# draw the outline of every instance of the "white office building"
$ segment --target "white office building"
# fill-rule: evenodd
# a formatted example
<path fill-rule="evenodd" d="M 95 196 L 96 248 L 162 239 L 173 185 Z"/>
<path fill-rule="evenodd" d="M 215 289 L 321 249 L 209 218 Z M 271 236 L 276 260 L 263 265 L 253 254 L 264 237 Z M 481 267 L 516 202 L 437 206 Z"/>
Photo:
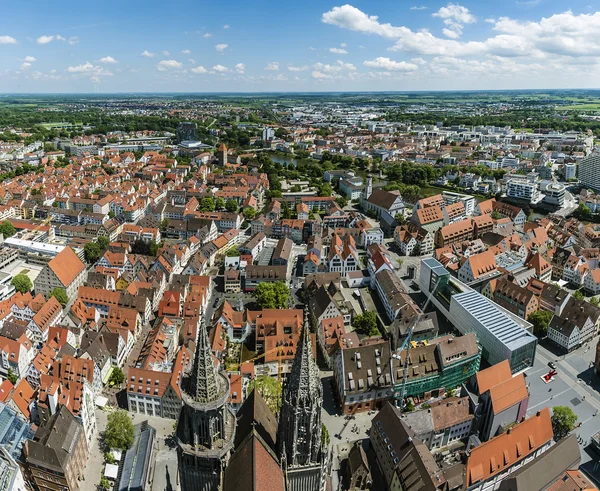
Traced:
<path fill-rule="evenodd" d="M 574 163 L 568 163 L 564 164 L 564 176 L 566 180 L 572 179 L 577 177 L 577 165 Z"/>
<path fill-rule="evenodd" d="M 543 199 L 543 195 L 539 192 L 537 179 L 532 176 L 512 176 L 507 180 L 506 187 L 506 193 L 507 197 L 517 199 L 524 200 L 532 204 L 538 203 Z"/>
<path fill-rule="evenodd" d="M 564 185 L 555 181 L 544 181 L 541 185 L 542 192 L 544 197 L 543 199 L 544 203 L 555 206 L 562 207 L 564 204 L 565 198 L 565 194 L 566 190 Z"/>
<path fill-rule="evenodd" d="M 262 140 L 264 141 L 268 141 L 273 140 L 275 136 L 275 132 L 273 128 L 271 127 L 264 127 L 262 131 Z"/>
<path fill-rule="evenodd" d="M 579 165 L 579 179 L 584 187 L 592 188 L 596 191 L 600 191 L 600 153 L 594 153 L 584 158 Z"/>

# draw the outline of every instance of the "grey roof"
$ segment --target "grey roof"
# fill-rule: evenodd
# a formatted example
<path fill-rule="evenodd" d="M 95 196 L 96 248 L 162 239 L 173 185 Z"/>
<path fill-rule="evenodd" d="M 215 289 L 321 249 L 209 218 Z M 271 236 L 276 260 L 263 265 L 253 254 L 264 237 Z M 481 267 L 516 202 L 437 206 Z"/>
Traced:
<path fill-rule="evenodd" d="M 387 210 L 390 209 L 397 199 L 401 199 L 401 196 L 399 194 L 395 194 L 389 191 L 379 190 L 375 189 L 372 193 L 368 198 L 369 202 L 379 207 L 383 208 Z"/>
<path fill-rule="evenodd" d="M 561 317 L 554 315 L 549 323 L 548 330 L 556 332 L 569 338 L 577 327 L 577 325 L 570 319 Z"/>
<path fill-rule="evenodd" d="M 467 314 L 473 318 L 485 329 L 493 336 L 513 351 L 532 342 L 536 342 L 535 336 L 526 330 L 491 301 L 476 291 L 469 291 L 452 295 L 452 302 L 456 302 L 464 308 Z"/>
<path fill-rule="evenodd" d="M 545 452 L 530 462 L 509 475 L 500 485 L 499 491 L 519 491 L 540 490 L 544 489 L 559 478 L 564 471 L 578 468 L 581 459 L 579 446 L 576 439 L 576 435 L 572 433 Z"/>
<path fill-rule="evenodd" d="M 382 340 L 381 342 L 369 344 L 343 349 L 342 353 L 345 392 L 349 395 L 352 395 L 367 392 L 375 388 L 390 387 L 392 383 L 389 362 L 391 355 L 389 341 Z"/>
<path fill-rule="evenodd" d="M 156 430 L 145 421 L 136 425 L 135 426 L 134 443 L 126 453 L 122 466 L 120 480 L 118 484 L 117 491 L 144 491 L 151 465 L 152 451 L 156 434 Z"/>
<path fill-rule="evenodd" d="M 272 257 L 272 261 L 285 261 L 286 263 L 289 261 L 292 250 L 293 243 L 291 239 L 284 237 L 279 240 L 275 249 Z"/>
<path fill-rule="evenodd" d="M 82 425 L 69 410 L 66 406 L 60 405 L 59 409 L 55 414 L 51 416 L 46 425 L 39 427 L 35 435 L 35 439 L 26 442 L 26 460 L 41 467 L 53 469 L 63 473 L 70 459 L 74 454 L 74 450 L 80 439 L 85 438 Z"/>
<path fill-rule="evenodd" d="M 325 286 L 321 286 L 315 293 L 310 296 L 309 300 L 309 304 L 311 311 L 317 319 L 325 312 L 331 303 L 335 303 L 328 292 Z"/>

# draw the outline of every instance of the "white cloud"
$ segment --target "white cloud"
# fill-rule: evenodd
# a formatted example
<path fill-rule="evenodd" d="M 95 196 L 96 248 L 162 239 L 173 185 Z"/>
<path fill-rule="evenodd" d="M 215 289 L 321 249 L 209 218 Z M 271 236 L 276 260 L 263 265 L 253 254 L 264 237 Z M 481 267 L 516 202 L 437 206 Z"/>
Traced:
<path fill-rule="evenodd" d="M 312 77 L 318 80 L 331 79 L 333 78 L 333 76 L 329 74 L 324 73 L 319 71 L 313 71 L 311 74 Z"/>
<path fill-rule="evenodd" d="M 158 63 L 157 66 L 158 71 L 166 71 L 174 69 L 178 69 L 182 68 L 183 64 L 180 62 L 170 59 L 172 60 L 163 60 Z"/>
<path fill-rule="evenodd" d="M 385 57 L 379 57 L 370 61 L 364 61 L 363 65 L 369 68 L 388 71 L 397 71 L 406 72 L 415 71 L 419 68 L 417 64 L 413 63 L 408 63 L 404 61 L 397 62 Z"/>
<path fill-rule="evenodd" d="M 343 48 L 346 48 L 347 46 L 347 44 L 346 43 L 342 43 L 339 45 Z"/>
<path fill-rule="evenodd" d="M 187 49 L 183 50 L 182 49 L 182 54 L 191 54 L 191 50 Z"/>
<path fill-rule="evenodd" d="M 433 17 L 437 17 L 445 20 L 450 19 L 457 22 L 464 24 L 468 24 L 476 22 L 475 18 L 469 11 L 469 9 L 463 6 L 456 4 L 449 3 L 446 7 L 441 7 L 436 13 L 432 14 Z"/>
<path fill-rule="evenodd" d="M 31 56 L 27 56 L 22 60 L 25 62 L 31 63 L 37 61 L 35 57 Z"/>
<path fill-rule="evenodd" d="M 81 74 L 89 74 L 93 76 L 112 76 L 113 74 L 101 66 L 96 66 L 90 63 L 91 62 L 87 62 L 76 66 L 69 66 L 66 71 L 70 73 Z"/>
<path fill-rule="evenodd" d="M 309 67 L 305 65 L 306 66 L 297 66 L 291 65 L 287 67 L 288 70 L 292 72 L 298 72 L 307 70 Z"/>
<path fill-rule="evenodd" d="M 73 36 L 68 39 L 68 43 L 71 45 L 75 45 L 75 44 L 79 43 L 80 39 L 78 36 Z"/>
<path fill-rule="evenodd" d="M 64 36 L 59 35 L 56 35 L 56 40 L 65 41 L 67 40 L 63 37 Z"/>
<path fill-rule="evenodd" d="M 336 7 L 322 15 L 322 22 L 351 30 L 368 33 L 377 34 L 389 38 L 395 38 L 399 37 L 403 28 L 399 27 L 395 27 L 388 23 L 384 24 L 379 23 L 377 16 L 369 16 L 357 8 L 347 4 L 340 7 Z"/>
<path fill-rule="evenodd" d="M 469 9 L 461 5 L 449 3 L 447 6 L 441 8 L 433 14 L 433 17 L 437 17 L 443 19 L 444 24 L 448 26 L 441 31 L 448 37 L 454 39 L 458 38 L 462 35 L 464 24 L 469 24 L 477 22 L 475 18 L 469 11 Z"/>
<path fill-rule="evenodd" d="M 279 69 L 279 63 L 277 62 L 272 62 L 268 64 L 267 65 L 264 69 L 267 71 L 278 71 Z"/>
<path fill-rule="evenodd" d="M 212 37 L 212 34 L 210 33 L 206 33 L 202 36 L 205 38 L 209 38 Z"/>
<path fill-rule="evenodd" d="M 223 29 L 229 29 L 230 27 L 231 26 L 227 24 L 223 26 Z"/>
<path fill-rule="evenodd" d="M 329 48 L 329 50 L 331 53 L 338 54 L 348 54 L 348 51 L 344 49 L 338 48 Z"/>
<path fill-rule="evenodd" d="M 484 22 L 492 24 L 495 24 L 496 23 L 496 19 L 492 17 L 484 19 Z"/>
<path fill-rule="evenodd" d="M 169 56 L 170 54 L 170 52 L 166 50 L 163 50 L 162 53 L 163 56 Z"/>
<path fill-rule="evenodd" d="M 417 6 L 416 5 L 411 7 L 410 6 L 410 10 L 416 11 L 427 10 L 430 8 L 428 7 L 423 5 Z"/>
<path fill-rule="evenodd" d="M 189 58 L 188 61 L 189 62 L 192 64 L 195 64 L 196 62 L 196 60 L 191 58 Z"/>
<path fill-rule="evenodd" d="M 111 64 L 115 64 L 119 62 L 111 56 L 106 56 L 98 60 L 100 63 Z"/>
<path fill-rule="evenodd" d="M 419 65 L 422 65 L 426 63 L 424 59 L 420 57 L 416 57 L 418 58 L 413 58 L 412 57 L 411 62 Z"/>
<path fill-rule="evenodd" d="M 154 57 L 155 55 L 155 53 L 150 52 L 146 50 L 144 51 L 143 51 L 141 55 L 145 57 Z"/>
<path fill-rule="evenodd" d="M 215 45 L 216 52 L 223 52 L 228 46 L 228 44 L 219 44 Z"/>
<path fill-rule="evenodd" d="M 242 63 L 237 63 L 234 68 L 237 73 L 244 74 L 245 72 L 245 65 Z"/>
<path fill-rule="evenodd" d="M 191 72 L 198 74 L 208 73 L 208 70 L 202 66 L 198 66 L 196 67 L 191 69 Z"/>
<path fill-rule="evenodd" d="M 226 67 L 222 65 L 218 64 L 212 67 L 212 68 L 215 72 L 224 73 L 229 71 L 227 67 Z"/>
<path fill-rule="evenodd" d="M 16 39 L 10 36 L 5 35 L 1 35 L 3 36 L 0 36 L 0 45 L 9 44 L 15 44 L 17 43 Z"/>
<path fill-rule="evenodd" d="M 571 58 L 584 57 L 597 57 L 600 52 L 600 12 L 588 14 L 575 14 L 570 11 L 544 18 L 539 21 L 521 21 L 505 17 L 498 19 L 492 27 L 497 34 L 481 41 L 462 41 L 437 37 L 427 30 L 414 31 L 404 26 L 394 26 L 388 23 L 380 23 L 377 16 L 370 16 L 349 4 L 333 9 L 323 14 L 322 22 L 360 32 L 378 35 L 396 41 L 390 50 L 410 52 L 418 55 L 441 56 L 453 56 L 458 52 L 464 57 L 483 56 L 518 57 L 549 60 L 558 55 Z M 441 15 L 453 15 L 452 19 L 472 20 L 471 14 L 460 9 L 443 10 Z M 456 35 L 457 29 L 448 29 Z"/>
<path fill-rule="evenodd" d="M 30 66 L 31 68 L 31 63 L 27 62 L 23 62 L 25 63 L 22 63 L 20 67 L 22 69 L 20 70 L 25 70 L 29 68 Z"/>
<path fill-rule="evenodd" d="M 43 35 L 39 37 L 36 39 L 37 44 L 43 44 L 41 45 L 47 44 L 55 40 L 55 39 L 58 40 L 58 36 L 52 35 Z"/>
<path fill-rule="evenodd" d="M 327 73 L 334 73 L 344 71 L 355 71 L 356 67 L 350 63 L 345 63 L 341 60 L 337 60 L 337 63 L 332 65 L 328 64 L 318 63 L 314 65 L 315 70 L 320 72 Z"/>

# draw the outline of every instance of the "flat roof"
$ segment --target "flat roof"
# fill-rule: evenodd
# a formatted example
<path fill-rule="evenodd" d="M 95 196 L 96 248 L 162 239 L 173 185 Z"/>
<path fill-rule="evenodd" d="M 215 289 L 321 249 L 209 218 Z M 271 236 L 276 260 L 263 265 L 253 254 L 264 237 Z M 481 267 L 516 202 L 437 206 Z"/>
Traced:
<path fill-rule="evenodd" d="M 513 351 L 532 342 L 536 341 L 535 337 L 506 314 L 491 301 L 474 290 L 453 295 L 452 300 L 462 306 L 468 314 L 472 316 L 481 326 L 487 330 L 497 339 Z"/>

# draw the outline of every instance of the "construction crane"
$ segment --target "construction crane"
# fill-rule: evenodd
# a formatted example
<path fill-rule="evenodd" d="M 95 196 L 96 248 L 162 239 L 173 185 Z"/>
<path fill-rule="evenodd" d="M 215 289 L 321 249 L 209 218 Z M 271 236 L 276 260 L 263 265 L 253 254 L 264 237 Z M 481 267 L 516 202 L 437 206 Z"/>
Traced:
<path fill-rule="evenodd" d="M 410 349 L 412 346 L 412 335 L 416 326 L 425 316 L 425 311 L 431 299 L 430 295 L 421 309 L 421 313 L 414 317 L 408 329 L 407 335 L 402 344 L 391 357 L 400 361 L 401 361 L 401 356 L 402 351 L 406 350 L 405 358 L 403 366 L 402 379 L 400 393 L 396 400 L 396 406 L 401 408 L 404 406 L 406 390 L 406 383 L 408 374 L 409 356 Z M 440 278 L 438 278 L 430 294 L 433 295 L 439 284 Z M 392 385 L 394 382 L 394 371 L 392 367 Z"/>
<path fill-rule="evenodd" d="M 263 358 L 267 355 L 272 353 L 277 352 L 278 356 L 278 382 L 281 383 L 282 373 L 282 366 L 283 346 L 278 346 L 266 351 L 261 354 L 243 362 L 232 366 L 230 369 L 236 369 L 240 367 L 244 364 L 252 362 Z"/>

